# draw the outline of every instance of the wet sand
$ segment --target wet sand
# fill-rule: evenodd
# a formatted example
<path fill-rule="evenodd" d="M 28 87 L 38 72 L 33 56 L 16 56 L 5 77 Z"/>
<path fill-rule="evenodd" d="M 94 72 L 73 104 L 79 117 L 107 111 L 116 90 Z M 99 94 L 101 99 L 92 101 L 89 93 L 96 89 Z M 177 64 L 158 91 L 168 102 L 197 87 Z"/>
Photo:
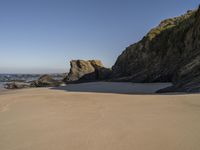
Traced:
<path fill-rule="evenodd" d="M 88 150 L 166 150 L 200 150 L 200 94 L 179 94 L 167 95 L 139 94 L 135 95 L 129 94 L 120 94 L 97 92 L 91 92 L 76 90 L 66 91 L 66 86 L 61 89 L 43 88 L 8 91 L 0 92 L 0 149 L 3 150 Z"/>

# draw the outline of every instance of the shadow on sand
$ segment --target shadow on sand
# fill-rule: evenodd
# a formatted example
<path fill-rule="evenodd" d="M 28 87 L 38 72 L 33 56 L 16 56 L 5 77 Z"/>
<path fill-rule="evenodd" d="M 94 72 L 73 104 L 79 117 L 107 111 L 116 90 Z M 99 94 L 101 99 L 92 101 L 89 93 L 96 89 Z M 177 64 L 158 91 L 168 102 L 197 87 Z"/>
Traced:
<path fill-rule="evenodd" d="M 145 94 L 168 95 L 178 95 L 189 94 L 187 93 L 168 93 L 160 94 L 154 93 L 157 91 L 163 88 L 164 88 L 168 87 L 172 85 L 171 83 L 137 83 L 119 82 L 88 82 L 90 83 L 71 84 L 67 84 L 66 86 L 56 87 L 50 88 L 56 90 L 61 90 L 69 92 L 87 92 L 100 93 L 104 93 L 123 94 Z"/>

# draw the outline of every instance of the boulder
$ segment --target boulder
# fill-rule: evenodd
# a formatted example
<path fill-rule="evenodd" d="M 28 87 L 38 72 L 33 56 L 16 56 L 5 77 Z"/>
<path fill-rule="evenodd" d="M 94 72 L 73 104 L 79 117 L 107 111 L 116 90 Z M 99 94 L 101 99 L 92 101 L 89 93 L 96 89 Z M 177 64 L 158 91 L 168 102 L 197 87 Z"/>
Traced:
<path fill-rule="evenodd" d="M 111 70 L 107 68 L 105 68 L 100 60 L 87 60 L 89 61 L 81 60 L 72 60 L 70 63 L 71 69 L 70 67 L 70 71 L 65 80 L 66 82 L 75 81 L 88 81 L 103 80 L 108 78 L 111 72 Z"/>
<path fill-rule="evenodd" d="M 20 82 L 9 82 L 11 83 L 6 83 L 4 86 L 4 88 L 9 89 L 17 89 L 30 88 L 31 86 L 31 84 L 30 83 Z"/>
<path fill-rule="evenodd" d="M 14 82 L 6 83 L 5 86 L 6 89 L 21 89 L 26 88 L 41 87 L 53 87 L 58 86 L 62 83 L 61 82 L 54 79 L 49 75 L 45 75 L 41 76 L 38 80 L 27 82 Z"/>
<path fill-rule="evenodd" d="M 44 75 L 42 76 L 37 80 L 32 82 L 31 85 L 34 87 L 53 87 L 58 86 L 62 83 L 54 79 L 49 75 Z"/>

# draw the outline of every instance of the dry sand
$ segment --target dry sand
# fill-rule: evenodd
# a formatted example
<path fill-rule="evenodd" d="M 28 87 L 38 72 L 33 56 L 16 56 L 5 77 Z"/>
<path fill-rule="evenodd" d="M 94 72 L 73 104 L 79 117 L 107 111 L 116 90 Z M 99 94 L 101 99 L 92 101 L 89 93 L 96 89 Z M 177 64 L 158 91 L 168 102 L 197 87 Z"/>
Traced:
<path fill-rule="evenodd" d="M 68 92 L 64 90 L 54 89 L 40 88 L 42 89 L 31 89 L 11 91 L 5 91 L 0 93 L 0 150 L 200 150 L 200 94 L 176 95 L 139 95 L 117 94 L 106 93 L 82 92 Z"/>

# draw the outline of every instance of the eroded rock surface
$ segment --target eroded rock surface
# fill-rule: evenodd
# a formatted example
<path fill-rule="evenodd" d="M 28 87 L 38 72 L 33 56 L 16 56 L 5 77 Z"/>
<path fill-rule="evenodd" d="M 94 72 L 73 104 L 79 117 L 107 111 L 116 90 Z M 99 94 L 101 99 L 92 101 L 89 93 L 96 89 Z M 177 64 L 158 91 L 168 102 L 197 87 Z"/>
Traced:
<path fill-rule="evenodd" d="M 72 60 L 70 63 L 70 67 L 71 65 L 70 71 L 65 80 L 66 81 L 88 81 L 101 80 L 108 79 L 111 72 L 111 70 L 107 68 L 105 68 L 100 60 L 87 60 L 89 61 L 81 60 Z"/>
<path fill-rule="evenodd" d="M 34 87 L 53 87 L 58 86 L 62 83 L 58 81 L 54 79 L 52 79 L 54 78 L 49 75 L 44 75 L 42 76 L 38 79 L 39 80 L 33 81 L 31 85 Z"/>

